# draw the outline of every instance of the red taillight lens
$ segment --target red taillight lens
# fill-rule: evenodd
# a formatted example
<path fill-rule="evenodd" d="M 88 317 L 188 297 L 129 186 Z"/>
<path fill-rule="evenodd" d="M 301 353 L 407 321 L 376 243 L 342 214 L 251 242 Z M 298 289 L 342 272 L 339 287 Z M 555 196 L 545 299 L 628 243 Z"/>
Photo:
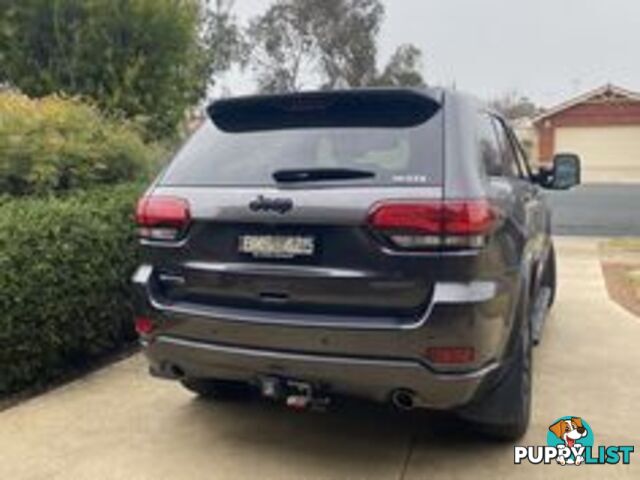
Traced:
<path fill-rule="evenodd" d="M 140 237 L 154 240 L 163 240 L 167 241 L 176 240 L 184 233 L 191 220 L 189 203 L 186 200 L 175 197 L 153 196 L 149 196 L 141 199 L 138 203 L 136 214 L 136 218 L 139 229 L 139 233 Z"/>
<path fill-rule="evenodd" d="M 441 232 L 442 222 L 442 213 L 441 204 L 437 203 L 423 203 L 419 204 L 409 203 L 385 203 L 377 205 L 369 216 L 369 223 L 373 228 L 381 230 L 408 230 L 421 233 L 432 233 L 436 234 Z"/>
<path fill-rule="evenodd" d="M 481 247 L 484 243 L 484 237 L 492 228 L 496 220 L 495 212 L 487 200 L 465 200 L 459 201 L 408 202 L 384 202 L 375 206 L 369 217 L 369 225 L 373 228 L 386 234 L 398 247 L 412 249 L 444 246 L 453 247 Z"/>
<path fill-rule="evenodd" d="M 431 348 L 428 348 L 424 357 L 432 363 L 445 365 L 462 364 L 467 364 L 475 361 L 475 349 L 472 347 L 435 347 Z"/>
<path fill-rule="evenodd" d="M 495 213 L 489 202 L 482 200 L 477 200 L 473 201 L 456 201 L 443 203 L 443 233 L 449 235 L 475 235 L 487 233 L 492 227 L 496 219 Z"/>
<path fill-rule="evenodd" d="M 138 334 L 142 336 L 148 335 L 152 333 L 154 329 L 154 324 L 152 320 L 146 317 L 135 317 L 135 329 Z"/>

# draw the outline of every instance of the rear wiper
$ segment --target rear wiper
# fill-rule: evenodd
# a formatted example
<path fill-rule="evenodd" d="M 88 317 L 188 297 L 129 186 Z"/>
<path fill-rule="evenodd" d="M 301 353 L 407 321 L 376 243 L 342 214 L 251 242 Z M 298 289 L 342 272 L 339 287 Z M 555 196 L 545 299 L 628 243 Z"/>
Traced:
<path fill-rule="evenodd" d="M 273 178 L 280 183 L 309 182 L 315 182 L 335 180 L 341 180 L 364 179 L 376 177 L 376 173 L 370 171 L 342 168 L 308 168 L 306 169 L 301 169 L 281 170 L 277 171 L 273 174 Z"/>

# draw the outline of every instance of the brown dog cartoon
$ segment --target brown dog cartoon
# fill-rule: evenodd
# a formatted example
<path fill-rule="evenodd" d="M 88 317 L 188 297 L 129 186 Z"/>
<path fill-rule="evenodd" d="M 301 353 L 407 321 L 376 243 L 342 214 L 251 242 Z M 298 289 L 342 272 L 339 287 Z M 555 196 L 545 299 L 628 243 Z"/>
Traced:
<path fill-rule="evenodd" d="M 570 449 L 574 447 L 583 447 L 576 441 L 588 435 L 587 429 L 583 426 L 582 419 L 578 417 L 572 417 L 571 419 L 565 420 L 561 420 L 549 427 L 549 429 L 553 434 L 564 442 L 565 446 Z M 562 465 L 571 464 L 579 465 L 584 462 L 584 457 L 580 456 L 576 456 L 576 458 L 567 458 L 568 456 L 558 456 L 556 461 Z"/>

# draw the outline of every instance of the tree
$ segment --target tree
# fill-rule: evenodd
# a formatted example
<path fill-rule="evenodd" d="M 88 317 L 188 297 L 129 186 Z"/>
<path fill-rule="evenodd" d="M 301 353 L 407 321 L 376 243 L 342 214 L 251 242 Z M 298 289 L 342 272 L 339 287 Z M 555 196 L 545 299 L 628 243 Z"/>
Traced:
<path fill-rule="evenodd" d="M 270 7 L 265 14 L 252 20 L 247 32 L 249 40 L 252 45 L 250 57 L 248 61 L 256 73 L 259 91 L 270 93 L 296 91 L 302 89 L 302 79 L 309 74 L 318 55 L 318 45 L 312 31 L 311 11 L 305 10 L 304 2 L 292 1 L 280 1 Z"/>
<path fill-rule="evenodd" d="M 380 76 L 376 79 L 375 84 L 383 86 L 401 86 L 420 87 L 425 85 L 421 72 L 422 53 L 418 48 L 410 44 L 400 46 L 392 56 L 390 60 Z"/>
<path fill-rule="evenodd" d="M 256 73 L 260 90 L 269 92 L 280 91 L 298 91 L 312 82 L 325 89 L 381 85 L 424 85 L 420 69 L 421 52 L 417 47 L 410 45 L 400 47 L 382 71 L 378 71 L 378 36 L 384 16 L 384 7 L 379 0 L 277 0 L 265 13 L 252 19 L 247 35 L 248 41 L 252 46 L 247 62 Z"/>
<path fill-rule="evenodd" d="M 243 59 L 247 52 L 247 47 L 236 17 L 233 12 L 235 0 L 205 0 L 205 19 L 203 27 L 203 37 L 207 55 L 207 65 L 209 69 L 207 77 L 211 86 L 215 83 L 216 75 L 228 71 L 235 64 Z"/>
<path fill-rule="evenodd" d="M 361 87 L 373 84 L 377 76 L 377 60 L 378 54 L 377 39 L 384 16 L 384 8 L 378 0 L 298 0 L 305 5 L 305 10 L 312 13 L 312 30 L 319 46 L 320 70 L 324 81 L 323 88 L 332 89 L 339 85 L 345 85 L 351 87 Z"/>
<path fill-rule="evenodd" d="M 490 102 L 490 106 L 507 118 L 512 120 L 527 117 L 534 117 L 543 111 L 537 106 L 527 97 L 515 91 L 510 91 L 495 99 Z"/>
<path fill-rule="evenodd" d="M 102 108 L 140 121 L 152 136 L 158 137 L 174 133 L 182 120 L 187 107 L 197 102 L 205 94 L 212 63 L 211 55 L 207 48 L 203 9 L 199 0 L 20 0 L 0 0 L 0 82 L 14 86 L 31 96 L 39 97 L 56 92 L 91 97 Z"/>

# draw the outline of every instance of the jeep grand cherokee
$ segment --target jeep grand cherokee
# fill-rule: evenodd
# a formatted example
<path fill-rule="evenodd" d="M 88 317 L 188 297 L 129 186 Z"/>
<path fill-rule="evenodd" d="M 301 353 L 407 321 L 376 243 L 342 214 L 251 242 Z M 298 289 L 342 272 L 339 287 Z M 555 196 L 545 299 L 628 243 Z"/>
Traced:
<path fill-rule="evenodd" d="M 579 160 L 574 155 L 559 155 L 551 168 L 533 172 L 516 137 L 504 119 L 467 95 L 439 89 L 374 89 L 233 98 L 217 101 L 208 108 L 208 119 L 176 155 L 138 204 L 137 219 L 144 260 L 133 278 L 137 294 L 137 325 L 154 375 L 181 381 L 184 386 L 202 395 L 223 395 L 242 385 L 255 385 L 264 395 L 300 408 L 324 402 L 339 393 L 392 403 L 401 409 L 424 408 L 453 411 L 490 435 L 517 438 L 527 429 L 531 400 L 531 348 L 540 338 L 543 323 L 555 293 L 555 260 L 550 228 L 550 214 L 540 187 L 566 189 L 579 182 Z"/>

